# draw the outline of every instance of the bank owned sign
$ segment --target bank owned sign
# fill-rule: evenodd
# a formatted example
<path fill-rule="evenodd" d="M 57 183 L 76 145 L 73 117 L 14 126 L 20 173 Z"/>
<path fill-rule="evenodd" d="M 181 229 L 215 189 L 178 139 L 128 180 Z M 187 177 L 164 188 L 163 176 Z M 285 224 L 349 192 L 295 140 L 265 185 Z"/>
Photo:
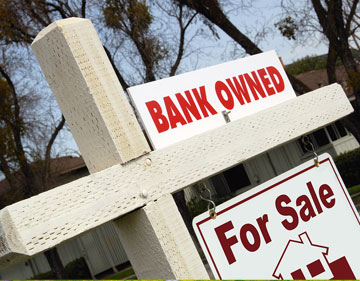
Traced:
<path fill-rule="evenodd" d="M 360 279 L 360 246 L 358 242 L 360 235 L 360 218 L 329 154 L 325 154 L 320 157 L 320 166 L 316 167 L 312 160 L 218 206 L 216 219 L 211 219 L 207 212 L 195 218 L 192 224 L 212 270 L 216 278 L 225 279 Z"/>
<path fill-rule="evenodd" d="M 296 96 L 275 51 L 271 51 L 187 73 L 129 88 L 128 92 L 139 113 L 148 135 L 154 147 L 158 149 L 225 124 L 225 120 L 222 111 L 229 112 L 230 120 L 235 120 L 262 110 L 294 97 Z"/>

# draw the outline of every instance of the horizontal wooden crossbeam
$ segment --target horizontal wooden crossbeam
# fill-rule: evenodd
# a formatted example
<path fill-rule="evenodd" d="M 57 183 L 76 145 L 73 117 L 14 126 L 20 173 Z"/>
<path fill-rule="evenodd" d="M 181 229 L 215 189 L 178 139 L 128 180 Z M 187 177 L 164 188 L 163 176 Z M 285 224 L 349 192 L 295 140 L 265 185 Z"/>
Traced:
<path fill-rule="evenodd" d="M 288 101 L 258 113 L 227 124 L 219 128 L 191 138 L 164 149 L 154 151 L 122 165 L 117 165 L 7 207 L 0 211 L 0 269 L 55 246 L 84 232 L 126 214 L 159 198 L 165 194 L 172 193 L 203 179 L 225 170 L 259 154 L 286 143 L 350 114 L 353 110 L 341 86 L 334 84 Z"/>

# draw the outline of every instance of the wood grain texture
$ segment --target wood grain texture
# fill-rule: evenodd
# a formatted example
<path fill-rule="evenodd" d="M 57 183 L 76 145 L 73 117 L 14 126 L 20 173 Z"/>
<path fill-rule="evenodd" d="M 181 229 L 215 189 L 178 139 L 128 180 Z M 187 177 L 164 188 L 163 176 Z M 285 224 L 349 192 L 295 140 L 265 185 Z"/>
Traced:
<path fill-rule="evenodd" d="M 94 28 L 90 20 L 73 18 L 56 21 L 39 33 L 32 44 L 32 48 L 70 128 L 90 172 L 96 172 L 120 163 L 127 162 L 150 151 L 148 144 L 114 71 Z"/>
<path fill-rule="evenodd" d="M 128 256 L 135 271 L 138 279 L 209 279 L 207 272 L 198 254 L 194 244 L 190 235 L 188 232 L 171 194 L 166 194 L 154 202 L 151 202 L 140 210 L 127 215 L 115 221 L 118 227 L 121 240 L 128 242 L 123 244 Z"/>

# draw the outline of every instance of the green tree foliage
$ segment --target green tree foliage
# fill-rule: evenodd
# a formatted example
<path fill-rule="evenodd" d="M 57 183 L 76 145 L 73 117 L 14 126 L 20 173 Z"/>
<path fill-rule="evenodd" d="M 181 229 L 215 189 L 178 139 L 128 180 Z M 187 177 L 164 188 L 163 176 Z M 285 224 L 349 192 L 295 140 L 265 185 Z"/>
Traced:
<path fill-rule="evenodd" d="M 327 57 L 328 56 L 325 55 L 321 56 L 307 56 L 296 61 L 286 66 L 285 68 L 287 72 L 293 75 L 295 75 L 307 72 L 314 70 L 326 69 L 327 61 Z M 338 58 L 336 66 L 341 66 L 341 62 Z"/>
<path fill-rule="evenodd" d="M 276 23 L 275 22 L 275 27 L 279 30 L 282 35 L 290 40 L 295 40 L 296 38 L 296 32 L 297 32 L 299 28 L 291 16 L 288 16 L 281 20 Z"/>
<path fill-rule="evenodd" d="M 86 5 L 86 1 L 82 1 L 78 3 L 75 1 L 49 0 L 15 0 L 11 1 L 5 0 L 0 0 L 0 40 L 8 44 L 18 43 L 19 44 L 30 44 L 40 30 L 48 25 L 52 22 L 57 19 L 71 17 L 82 16 L 81 14 Z"/>
<path fill-rule="evenodd" d="M 145 82 L 154 81 L 155 79 L 155 69 L 159 63 L 167 54 L 167 50 L 163 47 L 158 38 L 154 35 L 150 29 L 153 20 L 148 7 L 144 1 L 132 0 L 107 0 L 106 5 L 103 11 L 106 25 L 112 29 L 119 30 L 131 39 L 140 55 L 145 67 Z"/>
<path fill-rule="evenodd" d="M 132 55 L 134 66 L 138 60 L 142 68 L 140 71 L 142 78 L 140 82 L 148 82 L 161 78 L 175 75 L 184 57 L 190 54 L 195 58 L 198 52 L 192 49 L 192 41 L 187 39 L 187 34 L 195 22 L 197 13 L 185 8 L 174 1 L 165 2 L 154 0 L 150 1 L 140 0 L 107 0 L 103 12 L 105 26 L 111 29 L 115 34 L 121 38 L 131 42 L 132 50 L 127 55 Z M 197 31 L 192 31 L 192 40 L 205 33 Z M 140 65 L 137 65 L 136 70 L 138 71 Z M 135 57 L 133 49 L 137 51 Z M 156 10 L 156 16 L 154 16 L 154 10 Z"/>

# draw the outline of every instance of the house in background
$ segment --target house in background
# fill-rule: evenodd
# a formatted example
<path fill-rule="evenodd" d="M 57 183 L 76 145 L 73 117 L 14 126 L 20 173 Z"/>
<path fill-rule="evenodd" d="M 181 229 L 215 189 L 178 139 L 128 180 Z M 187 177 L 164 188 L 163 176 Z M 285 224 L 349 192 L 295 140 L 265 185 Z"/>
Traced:
<path fill-rule="evenodd" d="M 206 186 L 211 190 L 213 197 L 233 197 L 254 187 L 282 173 L 291 169 L 312 158 L 313 154 L 306 151 L 300 139 L 274 149 L 244 162 L 224 172 L 214 176 L 204 181 Z M 353 136 L 344 128 L 340 122 L 336 122 L 314 132 L 308 136 L 313 144 L 317 154 L 321 154 L 325 152 L 329 153 L 333 158 L 343 153 L 358 148 L 359 144 Z M 187 201 L 194 197 L 200 199 L 200 195 L 197 188 L 194 186 L 184 190 Z"/>
<path fill-rule="evenodd" d="M 212 177 L 205 181 L 205 183 L 215 197 L 224 197 L 235 196 L 280 174 L 304 162 L 312 157 L 311 153 L 307 152 L 300 140 L 296 140 L 249 160 L 218 175 Z M 343 153 L 358 148 L 359 144 L 349 131 L 338 121 L 307 135 L 309 139 L 313 144 L 317 154 L 328 152 L 333 158 Z M 296 75 L 299 80 L 308 86 L 311 90 L 315 90 L 324 86 L 328 85 L 328 81 L 326 69 L 319 69 Z M 338 82 L 343 88 L 350 100 L 354 97 L 347 83 L 347 75 L 343 66 L 336 67 L 336 75 Z M 187 199 L 194 197 L 200 200 L 199 192 L 196 187 L 185 190 Z"/>
<path fill-rule="evenodd" d="M 320 88 L 329 84 L 328 81 L 327 73 L 326 69 L 320 69 L 318 70 L 314 70 L 296 75 L 295 77 L 305 84 L 306 85 L 312 90 L 314 90 Z M 353 94 L 348 84 L 348 76 L 345 70 L 344 66 L 338 66 L 335 71 L 337 79 L 337 83 L 339 83 L 343 88 L 347 95 L 350 100 L 353 98 Z"/>

